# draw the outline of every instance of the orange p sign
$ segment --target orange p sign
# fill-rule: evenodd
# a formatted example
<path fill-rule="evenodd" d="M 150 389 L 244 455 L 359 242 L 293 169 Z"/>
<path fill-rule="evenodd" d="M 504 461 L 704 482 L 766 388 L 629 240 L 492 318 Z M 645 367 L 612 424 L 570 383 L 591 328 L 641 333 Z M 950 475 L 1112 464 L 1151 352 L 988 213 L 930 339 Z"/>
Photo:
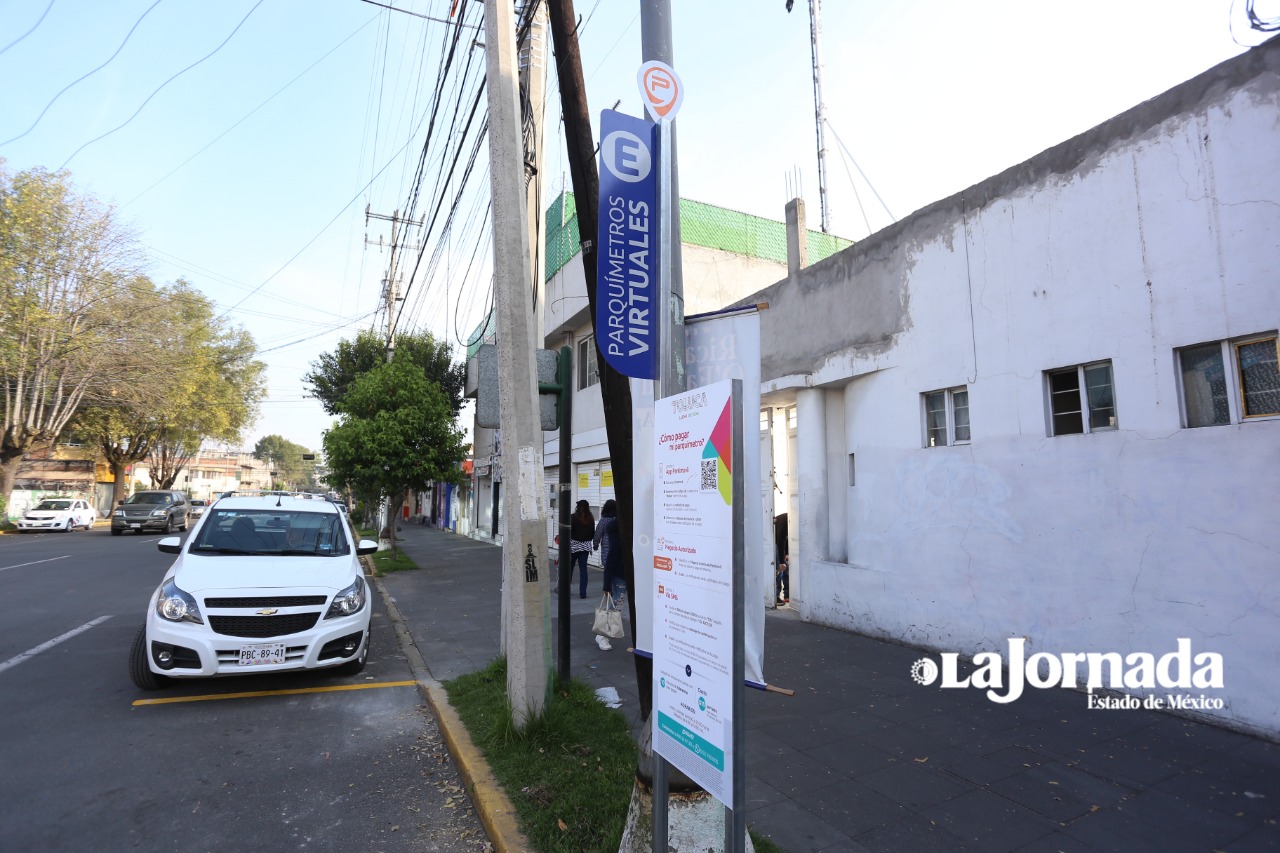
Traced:
<path fill-rule="evenodd" d="M 683 97 L 683 86 L 674 69 L 661 61 L 653 60 L 642 64 L 638 76 L 638 83 L 646 109 L 655 122 L 672 121 L 680 107 Z"/>

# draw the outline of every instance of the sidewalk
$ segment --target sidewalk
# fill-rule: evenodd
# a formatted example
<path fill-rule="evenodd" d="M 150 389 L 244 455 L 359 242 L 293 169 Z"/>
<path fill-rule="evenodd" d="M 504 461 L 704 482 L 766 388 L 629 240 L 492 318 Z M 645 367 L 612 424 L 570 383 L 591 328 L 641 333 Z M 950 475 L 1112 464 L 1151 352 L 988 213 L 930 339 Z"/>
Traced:
<path fill-rule="evenodd" d="M 799 621 L 795 612 L 784 607 L 767 615 L 764 672 L 771 684 L 796 690 L 795 697 L 746 691 L 747 823 L 791 853 L 810 851 L 1245 851 L 1280 850 L 1280 745 L 1161 713 L 1144 710 L 1087 710 L 1083 693 L 1061 689 L 1029 690 L 1014 704 L 995 705 L 979 690 L 942 690 L 913 683 L 910 668 L 925 652 Z M 495 546 L 434 529 L 405 525 L 400 546 L 422 569 L 381 578 L 433 677 L 442 682 L 482 668 L 498 654 L 501 553 Z M 623 639 L 601 652 L 591 632 L 592 613 L 600 595 L 601 574 L 593 571 L 587 599 L 572 591 L 572 673 L 593 688 L 616 687 L 633 728 L 639 723 L 635 668 Z"/>

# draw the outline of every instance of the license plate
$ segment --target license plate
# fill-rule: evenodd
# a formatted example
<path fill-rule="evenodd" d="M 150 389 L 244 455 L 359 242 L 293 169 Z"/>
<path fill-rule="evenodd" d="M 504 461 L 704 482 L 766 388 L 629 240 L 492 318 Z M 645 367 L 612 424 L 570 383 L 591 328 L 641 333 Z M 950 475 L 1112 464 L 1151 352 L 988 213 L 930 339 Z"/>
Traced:
<path fill-rule="evenodd" d="M 240 666 L 251 666 L 273 664 L 281 664 L 285 662 L 286 648 L 285 644 L 258 644 L 242 646 L 239 651 L 240 659 Z"/>
<path fill-rule="evenodd" d="M 140 523 L 132 523 L 131 522 L 130 527 L 135 529 L 140 527 Z"/>

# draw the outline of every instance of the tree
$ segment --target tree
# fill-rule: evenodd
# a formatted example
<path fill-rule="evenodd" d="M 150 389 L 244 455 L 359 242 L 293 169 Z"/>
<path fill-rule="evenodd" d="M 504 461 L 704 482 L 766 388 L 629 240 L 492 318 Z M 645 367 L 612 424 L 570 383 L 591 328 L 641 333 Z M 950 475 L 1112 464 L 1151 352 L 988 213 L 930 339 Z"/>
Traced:
<path fill-rule="evenodd" d="M 315 455 L 308 448 L 291 442 L 279 435 L 273 434 L 264 437 L 257 442 L 254 449 L 253 457 L 268 463 L 274 473 L 272 486 L 287 489 L 308 489 L 318 486 L 315 475 L 316 463 L 312 460 L 306 460 L 304 456 Z"/>
<path fill-rule="evenodd" d="M 322 354 L 303 378 L 310 392 L 320 401 L 328 414 L 337 415 L 342 411 L 343 402 L 353 382 L 361 376 L 387 363 L 385 342 L 374 330 L 361 330 L 354 341 L 340 340 L 336 352 Z M 465 391 L 465 365 L 452 363 L 450 345 L 438 341 L 429 332 L 408 332 L 397 336 L 393 358 L 396 363 L 406 362 L 420 369 L 424 378 L 434 383 L 444 393 L 452 413 L 456 415 L 461 409 Z"/>
<path fill-rule="evenodd" d="M 211 302 L 183 279 L 157 289 L 149 280 L 139 277 L 128 287 L 128 313 L 134 320 L 102 370 L 102 391 L 86 397 L 88 404 L 76 418 L 78 429 L 94 437 L 115 474 L 114 500 L 122 499 L 126 485 L 123 473 L 127 465 L 149 459 L 152 484 L 169 489 L 206 439 L 235 444 L 255 416 L 264 391 L 262 376 L 266 366 L 253 358 L 256 346 L 250 334 L 218 317 Z"/>
<path fill-rule="evenodd" d="M 435 384 L 424 377 L 421 369 L 407 360 L 397 360 L 371 370 L 351 383 L 342 404 L 339 423 L 324 434 L 324 450 L 330 469 L 329 482 L 340 488 L 349 488 L 361 495 L 388 495 L 392 519 L 398 517 L 404 490 L 424 490 L 432 481 L 461 482 L 461 464 L 466 452 L 463 431 L 456 429 L 455 417 L 446 394 Z M 390 536 L 394 552 L 396 537 Z"/>
<path fill-rule="evenodd" d="M 115 210 L 73 190 L 68 173 L 33 169 L 10 176 L 0 160 L 0 393 L 4 393 L 0 427 L 0 493 L 7 501 L 21 460 L 36 444 L 55 441 L 89 393 L 101 384 L 107 354 L 117 351 L 132 318 L 118 309 L 122 290 L 142 262 L 134 234 L 117 220 Z"/>

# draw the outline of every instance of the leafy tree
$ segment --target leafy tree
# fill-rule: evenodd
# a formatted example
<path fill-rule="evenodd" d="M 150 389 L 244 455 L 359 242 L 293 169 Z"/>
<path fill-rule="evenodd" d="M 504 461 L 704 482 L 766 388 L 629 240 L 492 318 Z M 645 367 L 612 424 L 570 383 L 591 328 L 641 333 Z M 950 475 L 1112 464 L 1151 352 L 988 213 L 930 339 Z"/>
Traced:
<path fill-rule="evenodd" d="M 432 481 L 461 482 L 461 463 L 466 451 L 463 432 L 457 429 L 448 398 L 416 365 L 399 360 L 376 367 L 350 384 L 342 404 L 340 422 L 324 434 L 324 449 L 330 469 L 329 482 L 362 495 L 389 495 L 391 519 L 398 517 L 405 490 L 424 490 Z M 394 552 L 395 538 L 390 536 Z"/>
<path fill-rule="evenodd" d="M 342 412 L 344 400 L 353 382 L 363 375 L 387 363 L 385 342 L 374 330 L 361 330 L 354 341 L 340 340 L 336 352 L 322 354 L 303 378 L 311 393 L 320 401 L 328 414 L 336 415 Z M 411 332 L 397 335 L 393 359 L 395 363 L 409 363 L 420 369 L 423 377 L 437 385 L 443 392 L 453 414 L 460 412 L 465 392 L 465 365 L 452 363 L 450 345 L 438 341 L 428 332 Z"/>
<path fill-rule="evenodd" d="M 133 317 L 119 309 L 124 291 L 142 260 L 134 234 L 118 221 L 114 210 L 90 196 L 75 193 L 68 173 L 33 169 L 10 175 L 0 162 L 0 394 L 4 394 L 0 418 L 0 494 L 8 498 L 21 460 L 36 444 L 55 441 L 88 394 L 103 387 L 104 367 L 126 338 Z"/>
<path fill-rule="evenodd" d="M 312 489 L 318 487 L 316 476 L 316 461 L 306 460 L 304 456 L 313 455 L 312 451 L 304 446 L 291 442 L 279 435 L 274 434 L 265 436 L 256 443 L 253 454 L 255 458 L 267 462 L 275 473 L 273 487 L 287 489 Z"/>
<path fill-rule="evenodd" d="M 129 288 L 130 313 L 135 319 L 125 342 L 103 370 L 104 388 L 76 418 L 79 430 L 95 438 L 115 475 L 114 501 L 123 498 L 125 466 L 148 458 L 153 485 L 169 489 L 206 439 L 234 444 L 255 416 L 263 391 L 263 364 L 253 358 L 256 346 L 250 334 L 218 318 L 211 302 L 183 279 L 159 289 L 141 277 Z"/>

